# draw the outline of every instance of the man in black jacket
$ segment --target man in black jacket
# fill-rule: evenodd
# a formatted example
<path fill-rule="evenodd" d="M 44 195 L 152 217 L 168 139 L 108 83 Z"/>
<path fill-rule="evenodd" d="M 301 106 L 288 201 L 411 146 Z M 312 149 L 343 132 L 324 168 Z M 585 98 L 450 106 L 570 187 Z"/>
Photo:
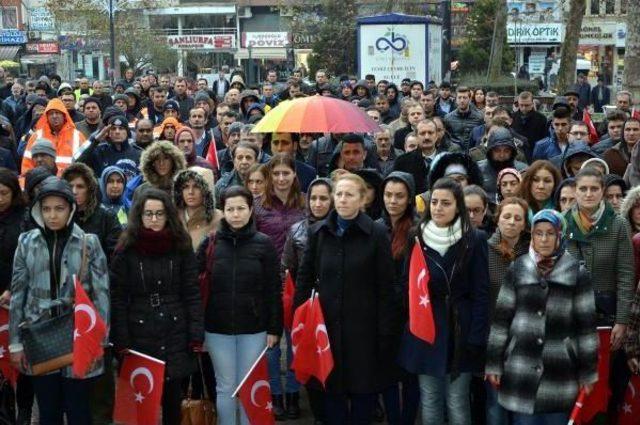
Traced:
<path fill-rule="evenodd" d="M 452 140 L 462 147 L 464 151 L 468 150 L 470 137 L 472 129 L 477 126 L 483 124 L 483 114 L 476 109 L 470 107 L 471 99 L 468 88 L 463 86 L 459 86 L 456 91 L 456 100 L 457 108 L 444 117 L 444 123 L 448 130 Z"/>
<path fill-rule="evenodd" d="M 511 128 L 528 140 L 527 147 L 525 151 L 528 161 L 530 161 L 536 142 L 545 138 L 548 134 L 547 118 L 541 113 L 534 109 L 533 94 L 527 91 L 522 91 L 518 97 L 518 110 L 513 115 L 513 120 Z"/>
<path fill-rule="evenodd" d="M 179 117 L 181 122 L 187 122 L 189 118 L 189 111 L 193 108 L 195 103 L 193 98 L 187 95 L 187 83 L 186 79 L 182 77 L 178 77 L 174 84 L 174 92 L 175 96 L 171 99 L 177 101 L 179 105 Z"/>

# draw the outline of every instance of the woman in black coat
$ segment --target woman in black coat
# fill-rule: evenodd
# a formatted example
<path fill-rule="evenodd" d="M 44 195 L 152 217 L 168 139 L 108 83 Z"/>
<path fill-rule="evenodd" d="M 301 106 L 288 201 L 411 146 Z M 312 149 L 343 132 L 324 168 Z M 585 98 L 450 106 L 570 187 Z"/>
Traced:
<path fill-rule="evenodd" d="M 243 186 L 231 186 L 224 191 L 221 198 L 223 218 L 213 240 L 206 238 L 199 249 L 198 260 L 202 271 L 209 266 L 210 272 L 205 298 L 205 338 L 207 350 L 211 357 L 216 377 L 216 401 L 219 424 L 224 425 L 236 425 L 238 401 L 231 396 L 267 344 L 270 348 L 276 345 L 282 332 L 282 319 L 281 284 L 277 252 L 268 236 L 257 231 L 253 217 L 253 195 Z M 241 409 L 241 424 L 249 424 L 245 411 Z M 213 252 L 206 252 L 213 241 Z"/>
<path fill-rule="evenodd" d="M 179 219 L 177 211 L 168 195 L 159 189 L 149 188 L 137 196 L 129 216 L 128 227 L 121 237 L 111 267 L 112 326 L 111 339 L 117 353 L 127 349 L 133 349 L 166 362 L 165 379 L 162 404 L 164 425 L 180 424 L 181 381 L 195 371 L 195 352 L 200 350 L 204 336 L 201 299 L 197 279 L 197 266 L 189 237 Z"/>
<path fill-rule="evenodd" d="M 299 306 L 310 297 L 313 288 L 318 291 L 334 361 L 334 367 L 326 383 L 326 397 L 325 404 L 327 424 L 343 424 L 349 422 L 355 424 L 370 423 L 377 394 L 392 383 L 391 376 L 387 376 L 393 362 L 393 346 L 398 334 L 398 315 L 400 311 L 393 289 L 393 262 L 387 230 L 384 225 L 374 222 L 361 211 L 365 198 L 366 184 L 360 177 L 352 174 L 347 174 L 340 177 L 335 186 L 334 195 L 335 210 L 324 220 L 310 227 L 308 244 L 299 271 L 293 306 Z"/>

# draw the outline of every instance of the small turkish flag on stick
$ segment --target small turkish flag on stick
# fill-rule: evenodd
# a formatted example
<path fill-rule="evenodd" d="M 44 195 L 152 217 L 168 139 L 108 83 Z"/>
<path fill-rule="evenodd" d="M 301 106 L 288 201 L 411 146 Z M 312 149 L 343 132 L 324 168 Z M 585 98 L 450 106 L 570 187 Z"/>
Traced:
<path fill-rule="evenodd" d="M 268 347 L 265 347 L 240 384 L 232 396 L 233 397 L 239 394 L 239 398 L 251 425 L 267 425 L 276 423 L 272 410 L 272 400 L 269 381 L 269 374 L 265 354 Z"/>
<path fill-rule="evenodd" d="M 409 275 L 409 326 L 410 332 L 418 338 L 432 345 L 435 340 L 436 332 L 432 308 L 429 291 L 430 274 L 418 239 L 416 238 L 410 258 Z"/>
<path fill-rule="evenodd" d="M 289 270 L 286 270 L 285 277 L 285 281 L 283 294 L 282 298 L 283 308 L 283 318 L 284 326 L 286 330 L 292 330 L 293 312 L 293 300 L 295 288 L 294 282 Z"/>
<path fill-rule="evenodd" d="M 157 425 L 160 415 L 164 381 L 165 363 L 160 360 L 133 350 L 128 350 L 123 361 L 122 366 L 117 382 L 113 421 L 119 424 L 130 425 Z"/>
<path fill-rule="evenodd" d="M 75 377 L 83 378 L 91 367 L 94 362 L 104 355 L 103 343 L 107 333 L 107 326 L 83 288 L 82 283 L 74 276 L 75 284 L 74 331 L 73 354 L 73 373 Z"/>

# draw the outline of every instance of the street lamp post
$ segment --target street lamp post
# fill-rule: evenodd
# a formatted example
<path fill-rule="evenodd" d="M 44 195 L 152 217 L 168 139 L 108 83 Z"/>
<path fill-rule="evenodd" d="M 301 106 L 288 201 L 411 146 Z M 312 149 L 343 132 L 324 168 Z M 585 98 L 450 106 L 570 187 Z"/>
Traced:
<path fill-rule="evenodd" d="M 113 87 L 115 79 L 115 72 L 117 64 L 116 65 L 115 48 L 115 40 L 114 19 L 115 9 L 114 11 L 113 0 L 109 0 L 109 17 L 110 39 L 110 65 L 109 72 L 111 84 Z"/>

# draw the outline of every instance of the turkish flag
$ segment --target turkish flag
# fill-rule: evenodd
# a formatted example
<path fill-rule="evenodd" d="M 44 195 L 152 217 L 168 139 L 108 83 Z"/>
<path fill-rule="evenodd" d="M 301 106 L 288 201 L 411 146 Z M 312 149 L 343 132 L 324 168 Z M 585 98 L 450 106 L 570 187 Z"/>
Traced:
<path fill-rule="evenodd" d="M 117 423 L 127 425 L 157 425 L 160 417 L 164 378 L 165 366 L 164 362 L 136 351 L 130 350 L 125 355 L 117 382 L 113 420 Z"/>
<path fill-rule="evenodd" d="M 430 274 L 419 242 L 416 240 L 411 254 L 409 270 L 409 329 L 412 334 L 428 343 L 433 344 L 436 332 L 429 292 L 429 288 Z"/>
<path fill-rule="evenodd" d="M 215 170 L 219 170 L 219 166 L 218 162 L 217 151 L 216 142 L 212 134 L 211 138 L 206 155 L 206 160 L 213 166 Z"/>
<path fill-rule="evenodd" d="M 589 113 L 586 109 L 583 112 L 583 120 L 587 125 L 589 130 L 590 144 L 591 145 L 592 145 L 599 142 L 599 138 L 598 133 L 593 122 Z"/>
<path fill-rule="evenodd" d="M 75 377 L 83 378 L 92 366 L 93 362 L 102 357 L 104 353 L 103 342 L 107 333 L 107 326 L 83 288 L 81 283 L 76 277 L 75 284 L 75 288 L 76 294 L 75 298 L 74 319 L 73 368 L 73 373 Z"/>
<path fill-rule="evenodd" d="M 270 388 L 267 361 L 263 351 L 255 365 L 249 372 L 239 387 L 238 395 L 247 416 L 250 424 L 255 425 L 263 425 L 274 424 L 275 420 L 272 411 L 272 398 Z"/>
<path fill-rule="evenodd" d="M 293 300 L 295 288 L 294 282 L 289 270 L 286 270 L 285 276 L 285 280 L 284 289 L 282 297 L 284 326 L 286 330 L 291 330 L 292 326 L 293 316 Z"/>
<path fill-rule="evenodd" d="M 633 108 L 631 116 L 632 118 L 640 120 L 640 110 Z"/>
<path fill-rule="evenodd" d="M 638 425 L 640 422 L 640 393 L 640 376 L 633 374 L 628 384 L 623 403 L 620 410 L 618 418 L 618 425 Z"/>
<path fill-rule="evenodd" d="M 296 314 L 294 318 L 294 328 L 292 332 L 292 346 L 295 350 L 291 367 L 300 381 L 306 383 L 311 376 L 315 376 L 324 385 L 334 366 L 334 362 L 329 339 L 318 294 L 308 300 L 296 310 Z"/>
<path fill-rule="evenodd" d="M 610 342 L 611 328 L 598 328 L 599 341 L 598 364 L 598 381 L 594 384 L 592 392 L 586 396 L 578 418 L 576 423 L 585 423 L 590 422 L 599 412 L 606 412 L 610 396 L 609 381 L 610 347 Z"/>
<path fill-rule="evenodd" d="M 11 383 L 14 388 L 16 387 L 18 376 L 19 374 L 17 370 L 13 368 L 11 364 L 8 346 L 9 346 L 9 309 L 0 306 L 0 371 L 5 378 Z"/>

